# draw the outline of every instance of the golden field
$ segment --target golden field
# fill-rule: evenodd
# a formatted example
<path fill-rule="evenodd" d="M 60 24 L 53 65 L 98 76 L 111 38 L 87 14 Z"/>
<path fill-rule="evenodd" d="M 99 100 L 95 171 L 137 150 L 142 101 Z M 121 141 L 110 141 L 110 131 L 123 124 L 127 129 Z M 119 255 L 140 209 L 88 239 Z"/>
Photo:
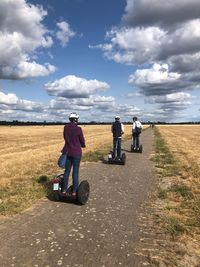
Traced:
<path fill-rule="evenodd" d="M 0 175 L 0 183 L 1 187 L 9 186 L 14 181 L 20 182 L 21 181 L 26 181 L 41 175 L 49 175 L 54 174 L 59 171 L 57 164 L 57 160 L 60 154 L 60 152 L 64 144 L 63 137 L 63 126 L 19 126 L 7 127 L 2 126 L 0 129 L 0 160 L 1 164 Z M 111 125 L 104 125 L 106 126 L 99 125 L 91 126 L 82 126 L 82 127 L 86 142 L 86 148 L 82 150 L 84 155 L 87 152 L 96 150 L 105 145 L 112 144 Z M 125 125 L 125 133 L 123 137 L 125 137 L 131 134 L 131 125 Z"/>
<path fill-rule="evenodd" d="M 158 194 L 159 199 L 154 203 L 155 211 L 159 219 L 161 224 L 168 232 L 172 237 L 173 247 L 169 247 L 166 242 L 159 254 L 160 259 L 164 259 L 166 266 L 176 266 L 180 267 L 185 266 L 191 267 L 195 266 L 199 266 L 200 258 L 200 145 L 200 125 L 167 125 L 163 126 L 156 126 L 170 151 L 173 157 L 171 161 L 167 157 L 164 168 L 167 172 L 162 172 L 161 169 L 163 166 L 158 166 L 158 170 L 160 174 Z M 167 150 L 163 150 L 160 155 L 160 157 L 167 154 Z M 158 252 L 155 252 L 154 258 L 158 257 Z"/>
<path fill-rule="evenodd" d="M 199 146 L 200 140 L 200 125 L 169 125 L 167 126 L 157 126 L 161 134 L 169 146 L 170 150 L 177 161 L 184 167 L 182 175 L 187 176 L 188 181 L 192 179 L 192 182 L 200 185 L 200 144 Z"/>
<path fill-rule="evenodd" d="M 20 212 L 29 207 L 39 199 L 47 194 L 47 188 L 44 187 L 38 182 L 42 176 L 47 178 L 48 180 L 54 177 L 63 171 L 57 166 L 57 161 L 64 143 L 63 136 L 63 130 L 64 126 L 0 126 L 0 163 L 0 214 L 6 215 Z M 112 140 L 111 125 L 104 125 L 86 126 L 82 125 L 82 127 L 86 142 L 86 148 L 83 149 L 83 155 L 87 161 L 88 153 L 98 151 L 101 153 L 107 153 L 107 151 L 112 144 Z M 125 134 L 123 135 L 123 139 L 130 138 L 132 125 L 125 125 Z M 91 155 L 90 159 L 94 160 Z"/>

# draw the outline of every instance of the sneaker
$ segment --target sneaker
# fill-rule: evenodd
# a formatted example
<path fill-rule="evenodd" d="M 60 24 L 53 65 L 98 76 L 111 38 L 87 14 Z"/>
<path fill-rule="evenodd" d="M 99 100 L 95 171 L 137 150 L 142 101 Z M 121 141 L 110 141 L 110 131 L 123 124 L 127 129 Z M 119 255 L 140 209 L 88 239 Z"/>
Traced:
<path fill-rule="evenodd" d="M 138 146 L 137 150 L 141 149 L 139 148 Z"/>
<path fill-rule="evenodd" d="M 61 192 L 63 195 L 66 195 L 67 191 L 67 188 L 66 187 L 62 189 Z"/>

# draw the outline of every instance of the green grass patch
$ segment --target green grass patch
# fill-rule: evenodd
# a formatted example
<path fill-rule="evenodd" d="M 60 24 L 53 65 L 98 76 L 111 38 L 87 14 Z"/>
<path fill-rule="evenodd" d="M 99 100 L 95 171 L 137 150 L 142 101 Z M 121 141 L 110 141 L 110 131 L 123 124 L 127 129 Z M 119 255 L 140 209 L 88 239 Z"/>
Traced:
<path fill-rule="evenodd" d="M 170 191 L 174 192 L 179 195 L 183 197 L 192 198 L 193 198 L 193 195 L 190 189 L 185 185 L 173 185 L 170 190 Z"/>
<path fill-rule="evenodd" d="M 184 233 L 185 232 L 185 228 L 183 224 L 182 224 L 178 218 L 174 217 L 167 217 L 166 219 L 165 217 L 164 224 L 165 222 L 165 227 L 169 233 L 173 236 L 176 236 Z"/>
<path fill-rule="evenodd" d="M 48 195 L 50 191 L 50 185 L 49 178 L 46 176 L 40 176 L 40 177 L 31 181 L 18 182 L 14 182 L 8 187 L 2 188 L 0 191 L 0 214 L 3 215 L 13 215 L 18 213 L 28 208 L 33 204 L 37 202 L 37 200 L 43 197 Z"/>
<path fill-rule="evenodd" d="M 167 194 L 168 190 L 166 189 L 160 189 L 162 188 L 159 189 L 157 194 L 158 198 L 162 199 L 166 199 L 167 198 Z"/>
<path fill-rule="evenodd" d="M 180 167 L 179 167 L 172 154 L 166 142 L 160 133 L 157 127 L 155 128 L 154 129 L 155 141 L 154 145 L 155 149 L 155 154 L 152 158 L 152 159 L 155 163 L 157 168 L 158 168 L 158 174 L 163 177 L 168 176 L 176 175 L 179 174 Z"/>
<path fill-rule="evenodd" d="M 93 151 L 87 153 L 83 155 L 82 160 L 84 162 L 96 162 L 100 160 L 103 160 L 104 156 L 111 150 L 111 146 L 109 144 L 109 146 Z"/>

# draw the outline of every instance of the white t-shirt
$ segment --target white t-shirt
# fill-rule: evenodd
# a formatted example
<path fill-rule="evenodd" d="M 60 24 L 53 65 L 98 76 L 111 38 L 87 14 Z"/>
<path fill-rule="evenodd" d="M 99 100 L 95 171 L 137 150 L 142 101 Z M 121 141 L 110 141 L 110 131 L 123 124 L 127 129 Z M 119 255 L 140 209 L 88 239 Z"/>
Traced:
<path fill-rule="evenodd" d="M 138 121 L 133 122 L 132 130 L 133 129 L 134 131 L 136 127 L 141 128 L 141 130 L 143 126 L 142 126 L 141 122 L 137 120 Z"/>

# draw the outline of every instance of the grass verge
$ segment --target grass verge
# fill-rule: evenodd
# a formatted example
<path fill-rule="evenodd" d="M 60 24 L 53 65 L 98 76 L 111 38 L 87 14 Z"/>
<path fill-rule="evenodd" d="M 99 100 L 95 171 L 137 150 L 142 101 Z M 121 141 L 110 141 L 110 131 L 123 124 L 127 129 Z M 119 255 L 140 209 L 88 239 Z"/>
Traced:
<path fill-rule="evenodd" d="M 155 151 L 155 155 L 151 158 L 155 163 L 157 175 L 159 177 L 157 190 L 152 205 L 154 208 L 154 224 L 157 225 L 154 229 L 157 235 L 156 229 L 160 229 L 166 233 L 166 243 L 161 245 L 166 248 L 163 251 L 161 246 L 160 248 L 160 258 L 164 263 L 169 262 L 163 266 L 198 266 L 196 265 L 188 265 L 187 261 L 199 262 L 200 258 L 200 198 L 198 192 L 199 185 L 197 182 L 197 176 L 196 174 L 200 172 L 200 168 L 195 165 L 191 166 L 184 166 L 179 159 L 174 156 L 157 127 L 154 130 L 155 139 L 154 143 Z M 183 251 L 182 263 L 179 265 L 179 260 L 178 251 Z M 172 257 L 174 260 L 174 265 L 170 265 Z M 168 244 L 168 237 L 170 241 L 170 245 L 166 245 Z M 177 249 L 170 249 L 169 246 L 170 246 Z M 151 257 L 158 256 L 152 254 Z"/>

